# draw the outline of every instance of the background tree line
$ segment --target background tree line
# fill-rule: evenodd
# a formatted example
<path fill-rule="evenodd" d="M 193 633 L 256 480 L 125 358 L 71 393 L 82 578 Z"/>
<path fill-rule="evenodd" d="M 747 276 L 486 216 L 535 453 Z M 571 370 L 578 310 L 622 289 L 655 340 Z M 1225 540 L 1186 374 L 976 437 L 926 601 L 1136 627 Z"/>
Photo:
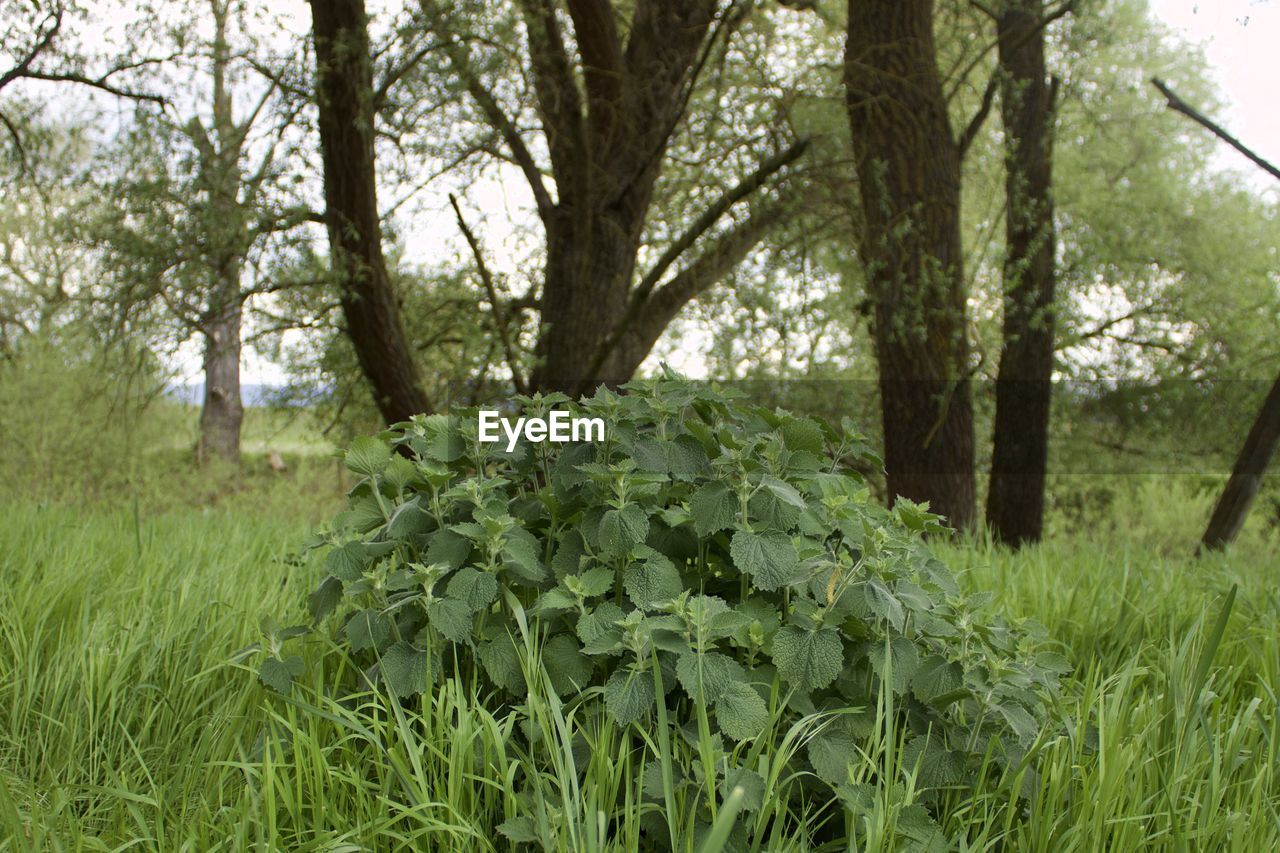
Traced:
<path fill-rule="evenodd" d="M 361 0 L 315 0 L 297 9 L 229 0 L 154 1 L 144 7 L 5 0 L 0 100 L 6 142 L 0 285 L 0 353 L 13 364 L 46 341 L 91 362 L 106 354 L 154 372 L 177 344 L 193 339 L 203 352 L 204 387 L 198 456 L 238 460 L 242 416 L 240 377 L 245 343 L 281 361 L 334 418 L 396 420 L 456 403 L 552 389 L 577 394 L 625 381 L 660 358 L 705 352 L 704 372 L 720 379 L 769 380 L 754 392 L 783 404 L 862 422 L 884 449 L 885 493 L 927 502 L 962 530 L 982 525 L 1012 545 L 1041 537 L 1052 446 L 1079 432 L 1139 453 L 1214 398 L 1240 415 L 1209 424 L 1185 452 L 1233 453 L 1264 397 L 1248 379 L 1276 373 L 1275 206 L 1209 163 L 1214 138 L 1172 112 L 1146 80 L 1155 74 L 1210 116 L 1217 104 L 1202 58 L 1160 29 L 1138 0 L 851 0 L 847 3 L 774 0 L 415 2 L 370 11 Z M 78 115 L 56 115 L 44 105 L 75 100 Z M 1151 433 L 1115 439 L 1133 419 Z"/>

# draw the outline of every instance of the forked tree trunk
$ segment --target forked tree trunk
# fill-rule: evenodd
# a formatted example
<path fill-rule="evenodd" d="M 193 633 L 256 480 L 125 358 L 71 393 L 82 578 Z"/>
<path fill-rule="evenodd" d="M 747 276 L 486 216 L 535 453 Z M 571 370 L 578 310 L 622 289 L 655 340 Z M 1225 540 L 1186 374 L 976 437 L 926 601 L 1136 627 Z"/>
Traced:
<path fill-rule="evenodd" d="M 850 0 L 845 82 L 863 214 L 859 248 L 873 310 L 872 329 L 879 368 L 888 493 L 928 503 L 958 529 L 970 529 L 975 519 L 974 442 L 960 230 L 960 151 L 951 128 L 936 62 L 932 0 Z"/>
<path fill-rule="evenodd" d="M 1047 78 L 1042 21 L 1045 15 L 1044 0 L 1010 0 L 997 19 L 1001 106 L 1005 133 L 1006 165 L 1006 256 L 1004 268 L 1003 339 L 997 382 L 992 468 L 987 505 L 987 522 L 995 538 L 1016 546 L 1039 540 L 1042 536 L 1054 351 L 1054 308 L 1056 283 L 1054 207 L 1051 192 L 1055 84 Z"/>
<path fill-rule="evenodd" d="M 1241 529 L 1259 489 L 1263 477 L 1280 441 L 1280 378 L 1276 379 L 1252 426 L 1235 464 L 1229 479 L 1217 503 L 1201 542 L 1200 548 L 1210 550 L 1220 549 L 1233 540 Z"/>
<path fill-rule="evenodd" d="M 366 12 L 363 0 L 310 0 L 316 56 L 316 91 L 331 261 L 337 282 L 348 335 L 383 418 L 390 424 L 429 410 L 429 402 L 421 388 L 383 252 L 381 226 L 377 200 L 374 143 L 374 98 Z"/>

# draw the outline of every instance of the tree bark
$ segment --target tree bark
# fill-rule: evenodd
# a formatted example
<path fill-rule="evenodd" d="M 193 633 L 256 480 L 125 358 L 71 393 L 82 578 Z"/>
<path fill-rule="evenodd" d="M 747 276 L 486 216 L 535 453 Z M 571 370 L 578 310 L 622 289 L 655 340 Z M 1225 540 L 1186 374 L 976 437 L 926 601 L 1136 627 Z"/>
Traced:
<path fill-rule="evenodd" d="M 231 93 L 226 82 L 231 58 L 227 38 L 229 3 L 224 0 L 210 0 L 214 28 L 212 57 L 213 107 L 213 139 L 200 135 L 197 144 L 200 157 L 200 179 L 209 200 L 204 228 L 210 251 L 209 299 L 199 327 L 204 339 L 204 390 L 196 457 L 201 462 L 215 457 L 238 465 L 240 458 L 240 437 L 243 418 L 240 373 L 242 312 L 244 298 L 241 285 L 241 272 L 248 241 L 239 195 L 242 183 L 240 164 L 245 132 L 236 124 Z"/>
<path fill-rule="evenodd" d="M 204 390 L 197 457 L 201 461 L 217 458 L 237 464 L 240 458 L 240 438 L 244 412 L 242 403 L 240 370 L 242 309 L 239 300 L 239 276 L 234 280 L 236 296 L 217 317 L 211 318 L 202 329 L 205 342 L 203 363 L 204 375 Z"/>
<path fill-rule="evenodd" d="M 528 76 L 532 80 L 556 198 L 544 186 L 544 175 L 518 129 L 471 67 L 468 49 L 461 40 L 447 39 L 444 49 L 482 115 L 495 130 L 532 189 L 547 240 L 535 365 L 528 379 L 531 389 L 586 393 L 597 383 L 617 384 L 629 379 L 678 310 L 729 272 L 765 235 L 764 223 L 779 219 L 755 209 L 742 225 L 720 225 L 731 207 L 744 202 L 805 150 L 801 143 L 762 160 L 760 168 L 708 207 L 647 272 L 636 268 L 643 232 L 671 140 L 687 111 L 689 94 L 727 20 L 738 14 L 718 0 L 635 0 L 626 27 L 618 25 L 622 10 L 609 0 L 565 0 L 575 51 L 564 35 L 560 4 L 549 0 L 520 0 L 528 36 Z M 447 36 L 452 21 L 446 5 L 424 0 L 431 27 Z"/>
<path fill-rule="evenodd" d="M 1280 378 L 1276 378 L 1252 426 L 1225 487 L 1217 503 L 1201 542 L 1199 550 L 1218 550 L 1233 541 L 1242 527 L 1261 484 L 1262 479 L 1280 441 Z"/>
<path fill-rule="evenodd" d="M 1044 0 L 1010 0 L 997 18 L 1001 108 L 1005 134 L 1006 186 L 1006 255 L 1004 267 L 1003 340 L 997 379 L 992 468 L 986 516 L 994 537 L 1015 547 L 1042 538 L 1054 350 L 1056 270 L 1056 238 L 1052 192 L 1053 126 L 1057 83 L 1047 78 L 1042 20 L 1046 12 Z"/>
<path fill-rule="evenodd" d="M 975 517 L 974 440 L 960 230 L 960 150 L 951 128 L 936 62 L 932 0 L 850 0 L 845 63 L 846 95 L 859 180 L 863 221 L 858 243 L 872 310 L 872 330 L 879 369 L 888 494 L 926 502 L 958 529 L 970 529 Z"/>
<path fill-rule="evenodd" d="M 380 218 L 377 202 L 372 71 L 364 0 L 310 0 L 316 56 L 316 94 L 324 176 L 326 216 L 333 272 L 336 276 L 348 335 L 383 418 L 391 424 L 430 409 L 429 401 L 421 388 L 383 252 Z"/>

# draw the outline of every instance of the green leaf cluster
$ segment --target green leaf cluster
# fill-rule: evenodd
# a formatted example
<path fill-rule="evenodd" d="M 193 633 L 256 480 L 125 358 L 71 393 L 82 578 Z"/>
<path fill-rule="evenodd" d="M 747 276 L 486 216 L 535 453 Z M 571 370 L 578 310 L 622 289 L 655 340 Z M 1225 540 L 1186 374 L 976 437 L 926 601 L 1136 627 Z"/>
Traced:
<path fill-rule="evenodd" d="M 554 406 L 607 421 L 603 443 L 521 443 L 513 449 L 478 441 L 474 411 L 416 418 L 351 446 L 345 464 L 361 477 L 327 539 L 326 576 L 309 601 L 315 621 L 332 627 L 337 646 L 357 664 L 363 680 L 406 700 L 451 677 L 482 681 L 497 702 L 519 702 L 535 679 L 569 701 L 598 694 L 617 725 L 652 727 L 663 718 L 679 733 L 700 722 L 712 732 L 708 765 L 739 773 L 726 758 L 810 715 L 835 712 L 841 723 L 819 728 L 795 760 L 834 792 L 855 779 L 850 769 L 879 709 L 892 708 L 894 730 L 909 746 L 918 788 L 962 785 L 990 761 L 1018 761 L 1040 732 L 1062 668 L 1057 660 L 1035 654 L 1036 634 L 986 614 L 984 600 L 965 596 L 921 536 L 943 529 L 925 507 L 905 502 L 883 509 L 847 464 L 865 446 L 862 438 L 783 411 L 744 405 L 726 392 L 666 375 L 576 401 L 557 394 L 518 399 L 523 414 L 540 417 Z M 288 687 L 280 663 L 272 663 L 263 680 Z"/>

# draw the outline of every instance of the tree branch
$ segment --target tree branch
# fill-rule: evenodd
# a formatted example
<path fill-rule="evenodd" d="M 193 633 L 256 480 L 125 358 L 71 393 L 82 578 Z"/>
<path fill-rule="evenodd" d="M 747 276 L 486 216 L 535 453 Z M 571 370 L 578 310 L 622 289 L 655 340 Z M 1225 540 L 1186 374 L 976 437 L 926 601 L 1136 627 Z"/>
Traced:
<path fill-rule="evenodd" d="M 1280 169 L 1250 149 L 1223 128 L 1179 98 L 1160 78 L 1152 78 L 1151 82 L 1166 99 L 1168 108 L 1183 114 L 1202 126 L 1275 178 L 1280 179 Z"/>
<path fill-rule="evenodd" d="M 960 157 L 963 158 L 976 137 L 989 114 L 998 88 L 999 72 L 997 71 L 992 73 L 984 90 L 980 106 L 957 141 Z"/>
<path fill-rule="evenodd" d="M 554 204 L 545 186 L 542 173 L 511 119 L 507 117 L 495 98 L 474 73 L 459 43 L 452 41 L 449 33 L 445 33 L 441 46 L 454 69 L 461 77 L 469 93 L 488 121 L 501 136 L 529 184 L 533 194 L 539 215 L 545 221 L 550 217 L 554 209 Z"/>
<path fill-rule="evenodd" d="M 755 192 L 773 175 L 802 156 L 810 144 L 808 139 L 802 139 L 759 164 L 756 169 L 718 199 L 708 208 L 672 243 L 638 284 L 632 296 L 632 301 L 643 300 L 672 265 L 735 204 Z"/>
<path fill-rule="evenodd" d="M 495 326 L 511 373 L 516 392 L 522 395 L 527 393 L 528 388 L 521 374 L 514 346 L 510 336 L 501 302 L 498 297 L 492 276 L 485 262 L 478 240 L 465 221 L 456 196 L 450 192 L 449 199 L 455 213 L 459 227 L 474 256 L 478 272 L 490 303 Z"/>

